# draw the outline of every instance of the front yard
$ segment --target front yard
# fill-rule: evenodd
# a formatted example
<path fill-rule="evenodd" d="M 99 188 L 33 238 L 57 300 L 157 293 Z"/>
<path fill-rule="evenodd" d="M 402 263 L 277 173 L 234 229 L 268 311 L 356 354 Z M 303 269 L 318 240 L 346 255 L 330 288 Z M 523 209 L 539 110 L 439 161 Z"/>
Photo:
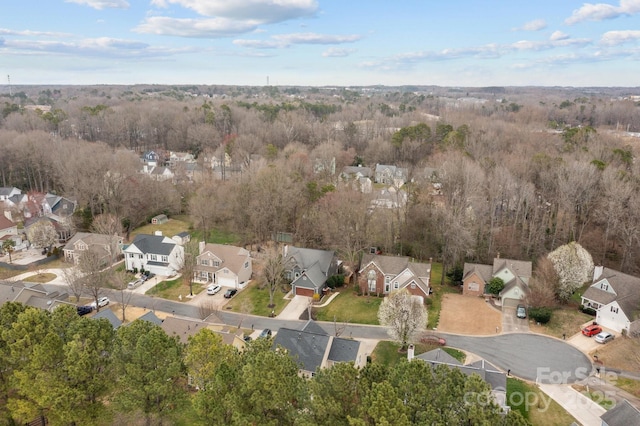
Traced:
<path fill-rule="evenodd" d="M 228 301 L 224 309 L 228 309 L 234 312 L 244 313 L 262 316 L 269 316 L 273 310 L 276 316 L 280 313 L 289 302 L 283 298 L 287 294 L 276 289 L 273 300 L 275 307 L 269 308 L 269 291 L 266 287 L 261 289 L 259 286 L 259 280 L 253 280 L 246 288 L 239 292 Z"/>
<path fill-rule="evenodd" d="M 562 338 L 564 333 L 568 339 L 568 337 L 580 332 L 581 328 L 581 325 L 594 319 L 595 318 L 578 310 L 577 307 L 569 306 L 553 310 L 551 320 L 546 324 L 537 325 L 534 321 L 530 321 L 530 331 L 541 334 L 544 334 L 559 338 Z"/>
<path fill-rule="evenodd" d="M 353 323 L 377 325 L 379 324 L 377 316 L 378 310 L 383 298 L 372 296 L 360 296 L 350 287 L 340 288 L 340 294 L 334 298 L 331 303 L 324 307 L 313 309 L 313 314 L 316 320 L 321 321 L 336 321 L 342 323 Z"/>
<path fill-rule="evenodd" d="M 189 286 L 185 284 L 181 277 L 176 279 L 168 281 L 161 281 L 145 293 L 148 295 L 158 297 L 169 300 L 174 301 L 186 302 L 189 299 L 186 297 L 190 292 Z M 192 285 L 192 290 L 194 295 L 200 293 L 204 288 L 203 284 L 194 282 Z"/>
<path fill-rule="evenodd" d="M 577 421 L 556 402 L 534 385 L 514 378 L 507 378 L 507 401 L 513 410 L 519 411 L 525 419 L 529 420 L 533 426 L 553 426 L 551 425 L 564 426 L 572 424 Z"/>

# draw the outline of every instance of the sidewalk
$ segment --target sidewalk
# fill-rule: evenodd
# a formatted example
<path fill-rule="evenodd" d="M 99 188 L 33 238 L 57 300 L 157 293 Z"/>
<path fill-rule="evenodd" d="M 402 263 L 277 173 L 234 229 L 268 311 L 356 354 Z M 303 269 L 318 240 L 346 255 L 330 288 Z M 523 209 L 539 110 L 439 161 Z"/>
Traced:
<path fill-rule="evenodd" d="M 570 385 L 564 384 L 539 384 L 539 388 L 546 394 L 554 400 L 579 422 L 584 426 L 599 426 L 603 423 L 599 417 L 607 411 L 598 404 L 574 389 Z"/>

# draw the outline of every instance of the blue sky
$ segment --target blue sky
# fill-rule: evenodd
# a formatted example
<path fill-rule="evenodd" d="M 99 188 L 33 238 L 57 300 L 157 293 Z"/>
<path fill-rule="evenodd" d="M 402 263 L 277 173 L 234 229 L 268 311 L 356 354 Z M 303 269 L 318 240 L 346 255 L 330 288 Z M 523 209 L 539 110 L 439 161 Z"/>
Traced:
<path fill-rule="evenodd" d="M 3 2 L 0 21 L 0 85 L 7 84 L 7 74 L 13 84 L 214 84 L 265 85 L 268 78 L 271 85 L 401 85 L 482 86 L 494 85 L 583 86 L 640 86 L 640 0 L 604 0 L 603 4 L 569 0 L 439 0 L 24 0 Z"/>

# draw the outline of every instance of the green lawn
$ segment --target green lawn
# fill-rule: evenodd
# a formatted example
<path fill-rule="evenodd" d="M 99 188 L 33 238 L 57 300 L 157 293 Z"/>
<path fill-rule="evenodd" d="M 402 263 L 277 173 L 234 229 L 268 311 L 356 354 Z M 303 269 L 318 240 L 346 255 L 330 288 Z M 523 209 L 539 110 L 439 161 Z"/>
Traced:
<path fill-rule="evenodd" d="M 380 341 L 371 355 L 372 362 L 378 363 L 388 366 L 393 366 L 402 360 L 407 358 L 407 352 L 399 352 L 400 344 L 393 341 Z M 416 343 L 414 346 L 414 354 L 417 355 L 439 348 L 439 346 L 430 344 Z M 456 350 L 452 348 L 444 347 L 443 350 L 453 356 L 464 364 L 466 356 L 463 352 Z"/>
<path fill-rule="evenodd" d="M 269 307 L 269 293 L 268 288 L 260 289 L 257 280 L 254 280 L 243 290 L 237 293 L 227 304 L 225 308 L 235 312 L 249 313 L 254 315 L 265 316 L 269 316 L 273 310 L 276 316 L 280 313 L 288 303 L 288 300 L 283 299 L 286 293 L 276 290 L 273 301 L 276 306 L 272 308 Z"/>
<path fill-rule="evenodd" d="M 148 224 L 135 229 L 131 233 L 131 239 L 133 240 L 134 236 L 140 234 L 149 234 L 153 235 L 157 231 L 161 231 L 164 236 L 172 237 L 182 232 L 189 231 L 190 225 L 187 221 L 170 218 L 167 223 L 158 225 Z"/>
<path fill-rule="evenodd" d="M 182 278 L 160 282 L 144 294 L 154 296 L 169 300 L 186 302 L 189 299 L 185 296 L 189 295 L 190 290 L 188 286 L 184 284 Z M 204 289 L 204 285 L 199 283 L 194 282 L 192 288 L 194 296 L 199 293 Z M 182 296 L 182 300 L 180 300 L 180 296 Z"/>
<path fill-rule="evenodd" d="M 383 298 L 372 296 L 360 296 L 351 288 L 341 288 L 338 296 L 335 297 L 330 304 L 325 307 L 319 308 L 314 308 L 314 312 L 316 320 L 321 321 L 336 321 L 344 323 L 353 323 L 377 325 L 379 324 L 377 316 L 378 310 Z"/>
<path fill-rule="evenodd" d="M 208 232 L 206 241 L 207 243 L 235 245 L 240 243 L 241 239 L 238 235 L 232 233 L 224 230 L 214 229 Z M 203 239 L 201 230 L 191 230 L 192 239 L 202 241 Z"/>
<path fill-rule="evenodd" d="M 507 378 L 507 402 L 513 410 L 520 412 L 524 418 L 530 421 L 533 426 L 545 426 L 549 425 L 558 426 L 564 426 L 569 425 L 576 421 L 568 412 L 534 385 L 514 378 Z"/>

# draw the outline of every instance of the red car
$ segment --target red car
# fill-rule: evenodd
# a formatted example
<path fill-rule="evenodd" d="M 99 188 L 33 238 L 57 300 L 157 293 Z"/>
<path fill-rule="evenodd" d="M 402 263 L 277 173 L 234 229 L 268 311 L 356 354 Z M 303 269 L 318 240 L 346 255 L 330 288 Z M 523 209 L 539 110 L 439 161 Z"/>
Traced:
<path fill-rule="evenodd" d="M 588 337 L 591 337 L 595 335 L 601 333 L 602 329 L 600 326 L 593 324 L 582 329 L 582 334 Z"/>
<path fill-rule="evenodd" d="M 433 335 L 424 335 L 420 340 L 421 343 L 444 346 L 446 345 L 446 340 L 443 338 Z"/>

